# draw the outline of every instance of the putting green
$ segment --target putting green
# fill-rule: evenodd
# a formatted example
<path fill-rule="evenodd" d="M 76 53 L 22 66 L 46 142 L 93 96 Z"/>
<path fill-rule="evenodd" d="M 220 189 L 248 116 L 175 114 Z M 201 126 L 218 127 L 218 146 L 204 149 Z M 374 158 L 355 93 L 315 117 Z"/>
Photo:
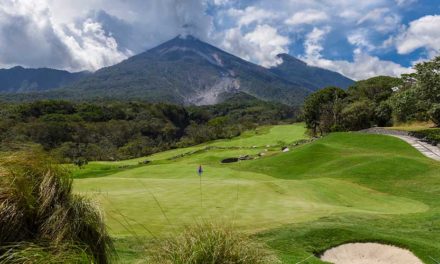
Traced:
<path fill-rule="evenodd" d="M 398 158 L 409 159 L 415 154 L 415 162 L 423 158 L 414 153 L 410 147 L 382 136 L 376 136 L 379 142 L 369 139 L 370 144 L 363 145 L 364 135 L 341 134 L 299 147 L 288 153 L 278 153 L 274 156 L 227 165 L 219 163 L 222 159 L 242 155 L 254 155 L 265 151 L 266 145 L 276 145 L 278 141 L 293 142 L 305 138 L 303 125 L 265 127 L 256 132 L 249 132 L 239 138 L 213 142 L 199 146 L 159 153 L 150 157 L 115 163 L 104 162 L 92 163 L 84 170 L 76 171 L 75 190 L 92 197 L 98 201 L 104 209 L 108 224 L 114 236 L 150 235 L 159 236 L 169 231 L 179 230 L 183 225 L 202 219 L 232 222 L 241 229 L 252 232 L 276 227 L 290 223 L 303 223 L 334 215 L 396 215 L 426 212 L 430 208 L 422 202 L 394 193 L 388 193 L 385 188 L 379 188 L 375 185 L 364 184 L 362 179 L 351 178 L 357 172 L 356 168 L 385 159 L 384 164 Z M 197 170 L 199 163 L 204 165 L 201 188 Z M 146 159 L 154 161 L 149 165 L 136 165 L 141 161 Z M 221 147 L 226 149 L 204 149 L 209 146 Z M 189 154 L 176 159 L 169 159 L 189 152 Z M 93 177 L 94 173 L 101 177 Z"/>

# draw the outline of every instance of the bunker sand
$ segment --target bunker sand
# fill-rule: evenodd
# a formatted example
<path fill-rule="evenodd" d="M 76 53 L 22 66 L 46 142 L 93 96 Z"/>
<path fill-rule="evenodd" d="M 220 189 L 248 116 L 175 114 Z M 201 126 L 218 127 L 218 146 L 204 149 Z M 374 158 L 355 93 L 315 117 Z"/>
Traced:
<path fill-rule="evenodd" d="M 321 260 L 331 263 L 338 264 L 422 264 L 424 263 L 408 250 L 399 248 L 394 246 L 386 245 L 375 243 L 350 243 L 333 248 L 326 251 L 321 258 Z"/>

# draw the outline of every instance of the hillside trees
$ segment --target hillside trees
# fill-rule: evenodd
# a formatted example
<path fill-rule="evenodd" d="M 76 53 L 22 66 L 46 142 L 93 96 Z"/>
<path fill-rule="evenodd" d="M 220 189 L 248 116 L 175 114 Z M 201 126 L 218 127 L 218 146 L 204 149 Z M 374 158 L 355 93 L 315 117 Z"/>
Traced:
<path fill-rule="evenodd" d="M 236 96 L 227 100 L 222 104 L 211 106 L 200 106 L 184 107 L 175 105 L 132 102 L 95 102 L 38 101 L 29 103 L 13 104 L 3 103 L 0 109 L 0 147 L 6 147 L 11 144 L 23 144 L 34 143 L 42 146 L 46 150 L 59 157 L 64 162 L 69 162 L 101 160 L 117 160 L 138 157 L 173 148 L 187 146 L 222 138 L 228 138 L 239 135 L 242 131 L 261 125 L 275 124 L 284 120 L 292 120 L 295 116 L 295 110 L 287 106 L 261 101 L 248 95 L 237 94 Z"/>
<path fill-rule="evenodd" d="M 428 113 L 428 115 L 434 123 L 438 126 L 440 126 L 439 114 L 440 94 L 440 55 L 431 61 L 420 63 L 415 66 L 416 72 L 417 86 L 416 84 L 417 93 L 421 102 Z"/>
<path fill-rule="evenodd" d="M 328 97 L 329 92 L 338 89 L 334 87 L 319 91 L 309 96 L 303 108 L 306 124 L 313 134 L 317 134 L 317 127 L 320 133 L 326 133 L 334 131 L 359 130 L 373 126 L 389 126 L 395 123 L 406 122 L 415 120 L 424 121 L 431 119 L 436 125 L 440 127 L 440 56 L 431 61 L 418 64 L 415 67 L 416 72 L 411 74 L 405 74 L 400 78 L 380 76 L 357 82 L 346 91 L 346 95 L 342 97 Z"/>

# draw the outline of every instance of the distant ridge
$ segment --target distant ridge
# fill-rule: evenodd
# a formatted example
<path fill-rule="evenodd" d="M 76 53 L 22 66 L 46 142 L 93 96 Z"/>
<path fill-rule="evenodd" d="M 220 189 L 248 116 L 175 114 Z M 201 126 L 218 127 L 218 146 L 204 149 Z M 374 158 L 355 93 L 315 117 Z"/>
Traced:
<path fill-rule="evenodd" d="M 34 69 L 26 69 L 20 66 L 9 69 L 0 69 L 0 92 L 5 93 L 14 93 L 37 92 L 45 91 L 62 87 L 68 85 L 85 77 L 91 73 L 86 72 L 72 73 L 65 71 L 46 68 Z"/>
<path fill-rule="evenodd" d="M 287 54 L 281 54 L 277 56 L 282 59 L 284 62 L 271 69 L 271 71 L 287 80 L 299 83 L 303 86 L 313 91 L 314 91 L 330 86 L 335 86 L 346 89 L 354 83 L 354 81 L 336 72 L 317 67 L 309 66 L 304 62 L 298 59 Z"/>

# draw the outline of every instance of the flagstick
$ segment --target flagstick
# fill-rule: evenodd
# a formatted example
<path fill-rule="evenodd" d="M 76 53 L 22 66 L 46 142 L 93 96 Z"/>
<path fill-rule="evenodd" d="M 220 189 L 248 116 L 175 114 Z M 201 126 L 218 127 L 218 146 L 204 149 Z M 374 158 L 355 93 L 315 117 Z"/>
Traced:
<path fill-rule="evenodd" d="M 237 188 L 236 199 L 238 202 L 239 194 L 239 183 L 237 183 Z"/>
<path fill-rule="evenodd" d="M 200 179 L 200 200 L 201 208 L 203 208 L 203 202 L 202 187 L 202 175 L 201 173 L 199 177 Z"/>

